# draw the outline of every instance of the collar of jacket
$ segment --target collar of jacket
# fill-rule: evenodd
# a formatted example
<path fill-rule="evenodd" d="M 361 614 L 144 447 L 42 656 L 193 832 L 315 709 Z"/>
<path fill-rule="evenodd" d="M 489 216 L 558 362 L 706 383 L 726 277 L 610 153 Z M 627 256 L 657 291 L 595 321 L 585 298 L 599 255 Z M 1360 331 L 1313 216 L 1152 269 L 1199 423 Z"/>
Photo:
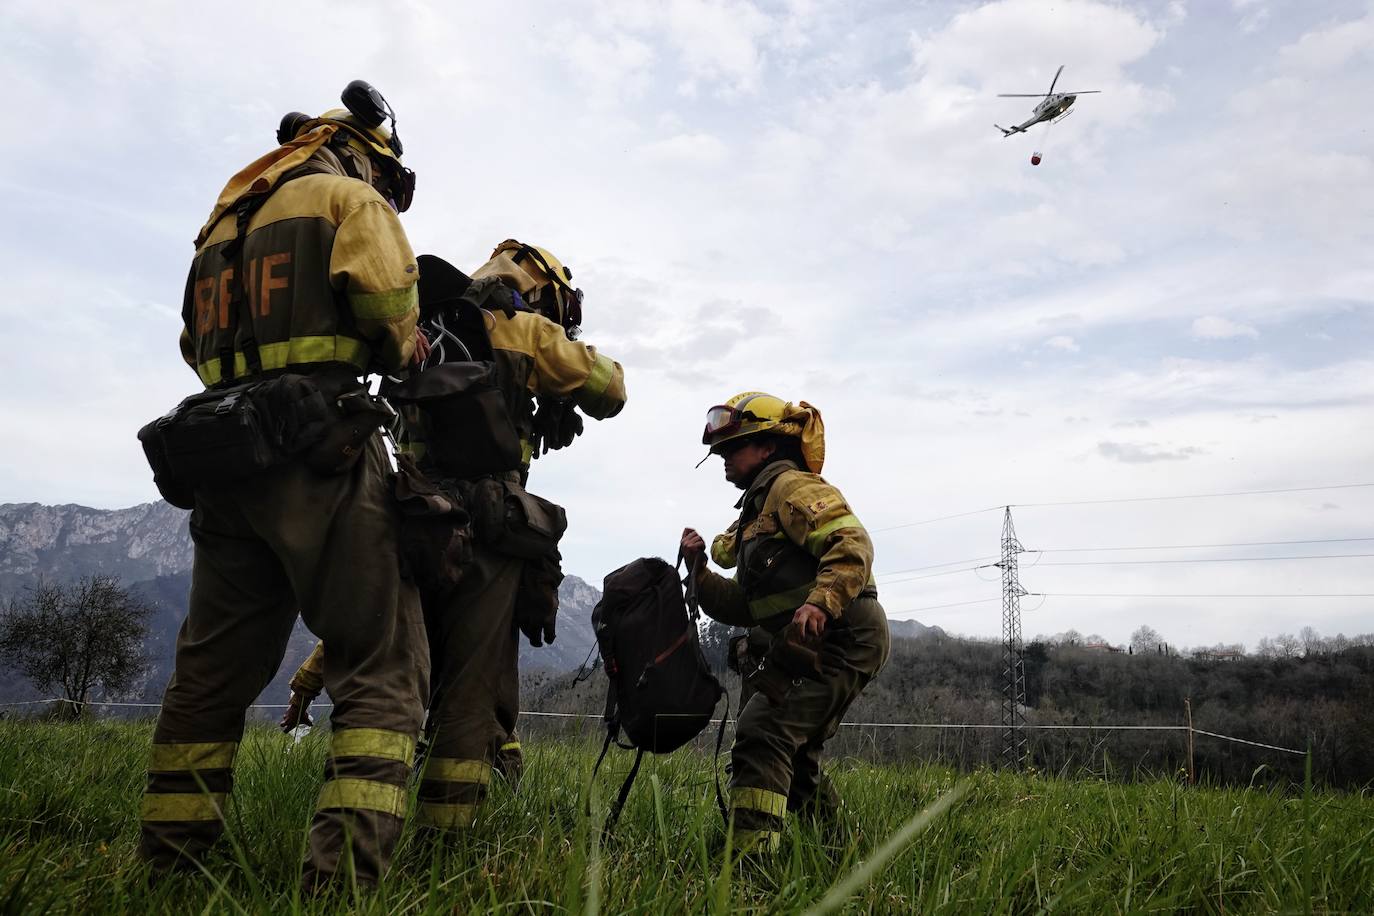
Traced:
<path fill-rule="evenodd" d="M 220 194 L 209 218 L 197 236 L 195 244 L 198 249 L 221 218 L 244 197 L 250 194 L 263 194 L 275 187 L 285 175 L 306 163 L 339 129 L 327 123 L 316 128 L 262 156 L 242 169 L 230 179 Z"/>
<path fill-rule="evenodd" d="M 760 508 L 762 501 L 775 479 L 787 470 L 799 470 L 798 465 L 790 459 L 778 459 L 765 466 L 757 475 L 735 506 L 736 509 L 741 509 L 755 500 L 760 504 L 754 508 Z"/>

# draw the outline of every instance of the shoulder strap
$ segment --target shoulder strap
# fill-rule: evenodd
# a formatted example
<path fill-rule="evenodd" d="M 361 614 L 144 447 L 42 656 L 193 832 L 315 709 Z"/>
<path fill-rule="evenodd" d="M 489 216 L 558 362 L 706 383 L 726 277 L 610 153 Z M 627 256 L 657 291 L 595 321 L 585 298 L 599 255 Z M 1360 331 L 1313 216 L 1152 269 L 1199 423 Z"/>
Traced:
<path fill-rule="evenodd" d="M 612 833 L 625 804 L 640 767 L 645 751 L 641 748 L 637 750 L 635 760 L 621 788 L 604 825 L 602 834 L 603 840 Z"/>

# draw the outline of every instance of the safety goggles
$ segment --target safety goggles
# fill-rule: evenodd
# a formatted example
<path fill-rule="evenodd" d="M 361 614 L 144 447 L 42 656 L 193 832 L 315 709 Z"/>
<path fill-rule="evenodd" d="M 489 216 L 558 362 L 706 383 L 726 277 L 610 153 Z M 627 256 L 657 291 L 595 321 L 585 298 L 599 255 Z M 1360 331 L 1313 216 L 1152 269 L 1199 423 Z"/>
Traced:
<path fill-rule="evenodd" d="M 398 164 L 388 168 L 385 196 L 396 212 L 405 212 L 412 203 L 416 182 L 415 172 Z"/>
<path fill-rule="evenodd" d="M 756 415 L 749 411 L 723 405 L 719 405 L 709 409 L 703 436 L 703 444 L 710 444 L 711 440 L 732 435 L 740 430 L 745 421 L 764 422 L 765 418 Z"/>

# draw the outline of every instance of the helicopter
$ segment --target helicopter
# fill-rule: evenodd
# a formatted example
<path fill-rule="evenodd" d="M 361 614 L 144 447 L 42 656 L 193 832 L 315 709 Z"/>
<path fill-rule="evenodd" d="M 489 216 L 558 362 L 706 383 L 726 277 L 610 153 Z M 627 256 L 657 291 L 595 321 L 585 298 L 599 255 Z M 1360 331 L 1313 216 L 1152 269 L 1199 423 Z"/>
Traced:
<path fill-rule="evenodd" d="M 1061 63 L 1047 91 L 1043 97 L 1039 94 L 999 94 L 998 97 L 1043 98 L 1033 109 L 1032 117 L 1020 124 L 1009 128 L 1003 128 L 999 125 L 993 124 L 1006 138 L 1016 133 L 1025 133 L 1029 127 L 1042 122 L 1053 122 L 1065 116 L 1078 95 L 1085 94 L 1099 93 L 1101 90 L 1090 90 L 1054 93 L 1054 88 L 1064 67 Z"/>

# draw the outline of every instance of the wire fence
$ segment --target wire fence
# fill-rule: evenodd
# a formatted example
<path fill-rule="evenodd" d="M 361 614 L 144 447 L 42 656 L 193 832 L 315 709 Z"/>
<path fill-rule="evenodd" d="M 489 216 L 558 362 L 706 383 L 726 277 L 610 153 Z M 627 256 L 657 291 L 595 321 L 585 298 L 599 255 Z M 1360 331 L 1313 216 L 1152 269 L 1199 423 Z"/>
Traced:
<path fill-rule="evenodd" d="M 1300 756 L 1306 755 L 1306 751 L 1214 732 L 1188 725 L 1128 724 L 1027 724 L 1023 726 L 1028 731 L 1054 731 L 1100 733 L 1115 732 L 1180 732 Z M 897 729 L 1002 731 L 1006 726 L 993 723 L 938 723 L 861 721 L 840 723 L 839 727 L 847 729 Z M 81 705 L 102 708 L 159 709 L 162 704 L 112 701 L 88 701 L 82 705 L 65 698 L 53 698 L 0 703 L 0 709 L 57 704 Z M 520 718 L 574 720 L 583 721 L 603 718 L 602 713 L 564 712 L 521 710 Z M 289 704 L 251 704 L 247 709 L 270 710 L 285 710 Z M 312 704 L 312 710 L 320 711 L 332 708 L 333 703 Z M 708 724 L 719 727 L 721 718 L 711 718 Z M 735 724 L 735 717 L 727 717 L 727 726 Z"/>

